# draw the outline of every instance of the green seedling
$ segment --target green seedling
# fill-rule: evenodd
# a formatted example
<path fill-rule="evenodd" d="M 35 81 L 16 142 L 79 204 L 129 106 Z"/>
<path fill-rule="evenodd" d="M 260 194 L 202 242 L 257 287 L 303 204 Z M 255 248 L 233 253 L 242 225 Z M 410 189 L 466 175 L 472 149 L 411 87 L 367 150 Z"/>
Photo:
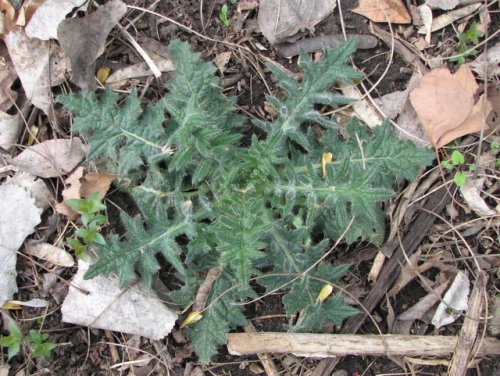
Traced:
<path fill-rule="evenodd" d="M 99 213 L 107 208 L 101 201 L 99 194 L 96 192 L 91 194 L 88 199 L 70 199 L 65 202 L 74 210 L 81 215 L 83 227 L 79 229 L 74 234 L 81 239 L 81 241 L 75 238 L 68 238 L 66 239 L 69 245 L 74 249 L 77 256 L 83 259 L 88 258 L 86 251 L 89 246 L 96 245 L 104 245 L 107 243 L 101 233 L 100 235 L 99 229 L 106 221 L 106 217 Z"/>
<path fill-rule="evenodd" d="M 492 142 L 490 145 L 491 151 L 495 153 L 497 153 L 500 149 L 500 145 L 496 142 Z"/>
<path fill-rule="evenodd" d="M 230 26 L 230 22 L 228 16 L 228 8 L 227 4 L 224 4 L 221 8 L 219 15 L 219 18 L 221 22 L 226 26 L 224 27 L 228 27 Z"/>
<path fill-rule="evenodd" d="M 23 337 L 22 332 L 14 321 L 10 320 L 8 324 L 8 330 L 10 334 L 9 336 L 4 336 L 0 337 L 0 346 L 7 347 L 8 349 L 8 360 L 18 354 L 21 348 L 23 341 L 32 349 L 32 356 L 35 358 L 44 356 L 45 357 L 49 357 L 51 352 L 57 345 L 57 344 L 45 342 L 49 336 L 47 333 L 39 333 L 38 331 L 31 329 L 26 337 Z"/>
<path fill-rule="evenodd" d="M 461 187 L 466 184 L 467 178 L 467 174 L 463 170 L 465 166 L 465 159 L 463 154 L 459 150 L 454 150 L 451 155 L 450 160 L 444 161 L 441 162 L 441 166 L 445 169 L 450 171 L 454 170 L 455 171 L 453 179 L 455 184 L 459 187 Z M 472 172 L 476 169 L 476 164 L 468 164 L 467 166 L 468 170 Z"/>
<path fill-rule="evenodd" d="M 9 320 L 8 326 L 7 327 L 10 334 L 9 336 L 4 336 L 0 337 L 0 346 L 8 348 L 8 361 L 13 357 L 19 353 L 21 346 L 23 337 L 21 332 L 18 326 L 13 320 Z"/>
<path fill-rule="evenodd" d="M 457 64 L 465 64 L 465 58 L 469 56 L 475 56 L 478 52 L 474 49 L 470 49 L 479 43 L 479 37 L 481 37 L 483 33 L 478 29 L 475 22 L 470 25 L 470 27 L 465 32 L 457 34 L 458 42 L 457 48 L 459 52 L 449 60 L 459 63 Z"/>
<path fill-rule="evenodd" d="M 45 342 L 48 338 L 50 334 L 44 333 L 39 333 L 38 331 L 31 329 L 26 337 L 26 340 L 32 350 L 32 355 L 34 358 L 41 357 L 49 357 L 52 351 L 57 345 L 53 343 Z"/>

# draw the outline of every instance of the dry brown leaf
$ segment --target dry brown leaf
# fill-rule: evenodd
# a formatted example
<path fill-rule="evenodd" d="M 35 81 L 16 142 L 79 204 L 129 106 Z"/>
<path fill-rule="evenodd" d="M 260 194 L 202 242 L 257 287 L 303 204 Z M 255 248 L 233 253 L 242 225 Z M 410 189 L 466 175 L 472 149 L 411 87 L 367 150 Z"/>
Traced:
<path fill-rule="evenodd" d="M 57 212 L 66 216 L 71 220 L 73 220 L 77 217 L 77 213 L 66 204 L 65 201 L 71 199 L 75 199 L 88 198 L 92 193 L 97 192 L 102 199 L 106 194 L 112 182 L 116 177 L 118 175 L 114 175 L 102 173 L 89 173 L 83 177 L 84 167 L 79 167 L 65 180 L 66 188 L 62 191 L 63 201 L 55 205 L 55 209 Z"/>
<path fill-rule="evenodd" d="M 253 0 L 251 1 L 240 1 L 238 2 L 237 11 L 240 12 L 245 11 L 252 10 L 258 7 L 259 5 L 258 1 Z"/>
<path fill-rule="evenodd" d="M 13 165 L 23 170 L 44 178 L 56 177 L 67 174 L 71 171 L 84 159 L 87 149 L 80 139 L 76 137 L 71 139 L 49 140 L 25 149 L 22 153 L 15 157 L 12 161 Z"/>
<path fill-rule="evenodd" d="M 400 0 L 360 0 L 358 7 L 351 10 L 353 12 L 366 17 L 374 22 L 389 22 L 399 24 L 407 24 L 411 23 L 411 17 L 404 5 Z"/>
<path fill-rule="evenodd" d="M 71 220 L 76 220 L 78 213 L 68 206 L 64 201 L 71 199 L 81 199 L 80 192 L 81 183 L 80 180 L 83 175 L 84 169 L 83 167 L 79 167 L 65 180 L 66 188 L 62 191 L 63 201 L 55 205 L 55 211 L 66 216 Z"/>
<path fill-rule="evenodd" d="M 64 81 L 64 75 L 68 62 L 60 47 L 49 42 L 29 38 L 22 32 L 10 32 L 4 39 L 8 49 L 10 57 L 18 75 L 27 96 L 35 106 L 43 110 L 46 114 L 50 114 L 53 100 L 52 96 L 51 87 Z"/>
<path fill-rule="evenodd" d="M 475 132 L 480 131 L 483 123 L 483 115 L 491 112 L 491 104 L 484 100 L 484 95 L 480 96 L 476 104 L 473 99 L 478 87 L 470 68 L 463 64 L 455 74 L 451 74 L 447 68 L 437 68 L 426 74 L 422 79 L 419 86 L 410 93 L 410 101 L 415 110 L 422 125 L 434 146 L 439 148 L 460 137 Z"/>
<path fill-rule="evenodd" d="M 118 0 L 114 0 L 107 3 L 92 13 L 82 18 L 66 19 L 61 22 L 58 27 L 58 38 L 61 45 L 70 59 L 73 72 L 72 82 L 84 89 L 94 90 L 95 86 L 95 81 L 94 77 L 95 69 L 95 60 L 104 52 L 105 44 L 108 34 L 126 12 L 127 8 L 125 4 Z"/>
<path fill-rule="evenodd" d="M 472 4 L 465 7 L 461 8 L 451 11 L 446 12 L 443 14 L 433 19 L 431 31 L 434 32 L 439 30 L 462 18 L 467 16 L 475 12 L 481 5 L 481 3 L 476 4 Z M 424 27 L 418 29 L 418 34 L 426 34 L 426 31 Z"/>
<path fill-rule="evenodd" d="M 55 265 L 66 267 L 70 267 L 74 266 L 75 262 L 72 256 L 68 252 L 63 249 L 48 243 L 40 242 L 31 239 L 26 242 L 25 250 L 28 254 L 46 261 L 48 261 Z"/>
<path fill-rule="evenodd" d="M 218 68 L 221 73 L 222 77 L 223 76 L 226 66 L 229 61 L 231 57 L 231 52 L 229 51 L 228 51 L 216 54 L 216 56 L 213 61 Z"/>
<path fill-rule="evenodd" d="M 100 198 L 103 199 L 110 186 L 112 182 L 117 176 L 117 175 L 101 173 L 89 173 L 81 179 L 81 186 L 79 192 L 80 198 L 89 198 L 91 194 L 95 192 L 99 193 Z"/>
<path fill-rule="evenodd" d="M 295 34 L 300 30 L 308 29 L 309 30 L 314 30 L 314 26 L 330 14 L 336 6 L 336 0 L 310 0 L 306 1 L 298 0 L 260 0 L 258 19 L 259 28 L 264 36 L 268 39 L 271 44 L 277 43 Z"/>

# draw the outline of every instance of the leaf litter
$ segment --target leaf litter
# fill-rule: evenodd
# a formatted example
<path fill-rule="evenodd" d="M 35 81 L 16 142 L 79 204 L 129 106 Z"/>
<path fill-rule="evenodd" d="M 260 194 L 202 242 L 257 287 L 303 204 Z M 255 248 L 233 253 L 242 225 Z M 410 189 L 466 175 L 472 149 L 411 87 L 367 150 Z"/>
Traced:
<path fill-rule="evenodd" d="M 288 37 L 295 35 L 299 30 L 314 30 L 314 26 L 330 14 L 336 8 L 336 0 L 310 0 L 305 2 L 300 0 L 261 0 L 259 5 L 258 22 L 260 30 L 270 43 L 274 44 L 282 41 Z"/>
<path fill-rule="evenodd" d="M 70 288 L 61 308 L 64 322 L 108 330 L 140 335 L 151 339 L 158 340 L 163 338 L 170 333 L 177 319 L 177 314 L 161 302 L 154 291 L 145 291 L 139 283 L 122 290 L 118 288 L 118 282 L 116 277 L 106 277 L 100 276 L 87 280 L 83 278 L 88 269 L 89 265 L 81 259 L 78 263 L 78 270 L 72 281 Z"/>
<path fill-rule="evenodd" d="M 475 94 L 479 88 L 471 71 L 467 65 L 462 65 L 457 72 L 453 74 L 446 68 L 437 68 L 424 75 L 418 87 L 410 92 L 410 101 L 418 116 L 422 125 L 434 146 L 439 148 L 462 136 L 480 131 L 485 126 L 483 116 L 491 111 L 491 104 L 482 95 L 475 101 Z"/>
<path fill-rule="evenodd" d="M 126 5 L 122 1 L 114 0 L 107 3 L 92 13 L 82 18 L 68 19 L 63 20 L 58 26 L 58 40 L 71 61 L 72 73 L 71 81 L 83 89 L 94 90 L 96 85 L 94 76 L 95 72 L 95 61 L 104 52 L 106 40 L 111 30 L 125 14 L 127 9 Z"/>

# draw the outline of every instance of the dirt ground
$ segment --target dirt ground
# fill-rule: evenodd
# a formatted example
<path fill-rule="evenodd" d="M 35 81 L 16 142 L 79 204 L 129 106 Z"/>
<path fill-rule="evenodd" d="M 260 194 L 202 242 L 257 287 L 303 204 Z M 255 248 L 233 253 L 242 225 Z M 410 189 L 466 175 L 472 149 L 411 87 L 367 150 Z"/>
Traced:
<path fill-rule="evenodd" d="M 252 375 L 265 374 L 258 356 L 230 356 L 224 346 L 210 365 L 199 365 L 187 342 L 178 329 L 163 341 L 150 341 L 143 338 L 62 323 L 60 309 L 67 287 L 63 284 L 50 283 L 42 278 L 45 271 L 25 258 L 19 258 L 18 266 L 19 301 L 41 296 L 49 300 L 50 304 L 42 316 L 39 309 L 23 308 L 16 314 L 24 331 L 41 324 L 49 335 L 50 342 L 58 344 L 51 357 L 34 359 L 20 354 L 10 363 L 12 375 L 185 375 Z M 234 24 L 226 28 L 218 19 L 219 10 L 224 1 L 214 0 L 203 0 L 203 21 L 200 15 L 200 2 L 185 0 L 158 1 L 155 11 L 176 21 L 214 40 L 224 40 L 251 48 L 262 60 L 258 61 L 252 56 L 206 40 L 165 20 L 146 13 L 134 22 L 134 36 L 152 38 L 166 45 L 173 39 L 187 40 L 193 49 L 200 52 L 205 60 L 213 60 L 224 51 L 232 53 L 222 76 L 225 95 L 237 96 L 237 104 L 241 112 L 251 117 L 261 118 L 270 116 L 265 109 L 266 94 L 278 92 L 272 76 L 261 62 L 267 58 L 282 65 L 293 72 L 297 72 L 297 58 L 285 59 L 278 56 L 275 50 L 259 32 L 256 24 L 257 14 L 251 10 L 243 21 L 241 30 L 234 30 Z M 374 98 L 406 88 L 414 68 L 395 53 L 387 71 L 389 46 L 380 42 L 376 49 L 356 51 L 353 63 L 368 76 L 368 86 L 382 79 L 371 94 Z M 403 359 L 389 359 L 385 357 L 372 357 L 348 356 L 341 359 L 336 366 L 334 375 L 411 375 L 438 375 L 446 373 L 446 365 L 424 364 L 415 363 L 405 371 L 397 364 L 404 364 Z M 364 243 L 349 247 L 341 247 L 329 261 L 335 263 L 350 262 L 352 266 L 344 282 L 352 288 L 352 293 L 362 300 L 374 285 L 366 280 L 377 250 Z M 388 331 L 388 321 L 418 302 L 427 292 L 418 279 L 414 279 L 388 300 L 382 299 L 372 312 L 372 317 L 384 333 Z M 258 331 L 285 332 L 289 318 L 284 313 L 279 295 L 271 295 L 247 307 L 246 314 Z M 449 266 L 465 270 L 470 262 L 460 257 L 459 249 L 453 236 L 444 237 L 440 236 L 446 229 L 446 223 L 438 219 L 428 230 L 420 248 L 420 260 L 430 260 L 440 247 L 454 257 Z M 498 228 L 486 221 L 480 227 L 471 229 L 464 238 L 479 256 L 498 251 Z M 112 32 L 112 40 L 96 66 L 123 66 L 139 60 L 135 51 L 120 38 L 118 33 Z M 307 359 L 288 354 L 277 354 L 270 357 L 282 375 L 311 375 L 321 359 Z M 341 1 L 344 25 L 347 32 L 369 34 L 369 22 L 366 18 L 348 11 L 356 6 L 357 0 Z M 155 102 L 164 91 L 163 85 L 170 75 L 165 74 L 160 80 L 143 79 L 133 83 L 145 97 Z M 412 327 L 410 333 L 456 335 L 460 332 L 463 317 L 438 332 L 425 319 Z M 491 357 L 481 359 L 477 367 L 469 370 L 466 375 L 500 376 L 500 359 Z M 338 7 L 333 14 L 319 24 L 314 32 L 304 31 L 306 35 L 322 35 L 342 32 Z M 491 298 L 500 287 L 498 258 L 485 264 L 488 277 L 487 289 Z M 435 49 L 426 50 L 428 54 L 440 54 L 454 41 L 453 29 L 447 28 L 444 32 L 433 34 Z M 476 219 L 473 213 L 456 204 L 440 214 L 448 218 L 453 214 L 455 226 Z M 129 199 L 115 190 L 108 195 L 108 201 L 130 213 L 136 209 Z M 111 209 L 108 214 L 111 225 L 107 230 L 121 233 L 122 229 L 116 212 Z M 434 266 L 422 271 L 421 276 L 432 281 L 441 270 Z M 371 320 L 366 320 L 357 333 L 362 334 L 377 332 Z M 76 270 L 66 268 L 57 270 L 59 277 L 69 281 Z M 126 1 L 126 3 L 147 8 L 155 1 Z M 168 288 L 170 274 L 167 270 L 160 274 L 160 279 Z M 493 25 L 500 25 L 500 16 L 497 9 L 491 16 Z M 126 16 L 127 21 L 135 19 L 142 12 L 132 11 Z M 339 328 L 329 327 L 326 332 L 338 332 Z M 48 214 L 43 226 L 50 226 Z M 392 208 L 393 202 L 386 207 L 388 213 Z M 247 128 L 248 135 L 256 130 Z M 460 201 L 459 195 L 455 193 L 455 200 Z M 395 27 L 396 31 L 403 32 L 402 28 Z M 383 29 L 388 30 L 387 26 L 379 24 Z M 490 198 L 488 202 L 493 205 L 494 199 Z"/>

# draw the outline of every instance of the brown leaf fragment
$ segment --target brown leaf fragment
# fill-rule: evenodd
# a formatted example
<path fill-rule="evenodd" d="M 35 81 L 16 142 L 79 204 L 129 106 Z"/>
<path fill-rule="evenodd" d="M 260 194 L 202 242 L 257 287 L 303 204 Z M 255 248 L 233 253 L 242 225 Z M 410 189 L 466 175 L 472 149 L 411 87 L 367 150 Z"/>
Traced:
<path fill-rule="evenodd" d="M 237 11 L 240 12 L 245 11 L 252 10 L 258 7 L 259 5 L 258 1 L 254 0 L 250 1 L 240 1 L 238 2 Z"/>
<path fill-rule="evenodd" d="M 95 65 L 95 61 L 104 51 L 106 39 L 109 33 L 126 12 L 127 8 L 125 4 L 118 0 L 113 0 L 102 6 L 94 12 L 82 18 L 66 19 L 59 24 L 57 33 L 60 44 L 70 58 L 73 72 L 72 81 L 83 89 L 93 90 L 96 84 L 94 79 Z"/>
<path fill-rule="evenodd" d="M 81 179 L 81 186 L 79 192 L 81 198 L 88 198 L 91 194 L 95 192 L 99 193 L 100 198 L 103 199 L 110 186 L 112 182 L 117 176 L 117 175 L 102 173 L 89 173 Z"/>
<path fill-rule="evenodd" d="M 6 45 L 8 49 L 10 57 L 27 96 L 35 106 L 43 110 L 46 114 L 50 114 L 53 100 L 51 90 L 51 86 L 56 85 L 64 79 L 64 73 L 66 65 L 65 57 L 59 46 L 52 44 L 48 41 L 43 41 L 33 38 L 29 38 L 22 32 L 10 32 L 4 39 Z"/>
<path fill-rule="evenodd" d="M 65 201 L 71 199 L 81 199 L 80 190 L 81 184 L 80 179 L 82 178 L 84 170 L 82 166 L 75 169 L 75 171 L 65 180 L 66 188 L 62 192 L 63 200 L 55 205 L 55 211 L 66 216 L 71 220 L 76 220 L 78 213 L 66 204 Z"/>
<path fill-rule="evenodd" d="M 269 41 L 272 44 L 282 41 L 286 38 L 295 34 L 300 30 L 308 29 L 309 30 L 314 30 L 314 26 L 330 14 L 336 6 L 336 0 L 310 0 L 306 1 L 298 0 L 261 0 L 259 6 L 258 21 L 259 27 L 262 33 Z"/>
<path fill-rule="evenodd" d="M 12 164 L 22 170 L 44 178 L 56 177 L 67 174 L 71 171 L 84 159 L 87 149 L 80 139 L 75 137 L 71 139 L 49 140 L 27 148 L 12 160 Z"/>
<path fill-rule="evenodd" d="M 374 22 L 389 22 L 399 24 L 407 24 L 411 23 L 411 17 L 404 5 L 400 0 L 359 0 L 359 6 L 351 10 L 353 12 L 366 17 Z"/>
<path fill-rule="evenodd" d="M 12 86 L 17 77 L 17 75 L 11 62 L 7 55 L 6 48 L 2 45 L 0 48 L 0 111 L 6 112 L 12 107 L 17 98 L 17 92 L 11 89 Z"/>
<path fill-rule="evenodd" d="M 221 73 L 222 76 L 231 57 L 231 52 L 229 51 L 225 51 L 227 52 L 222 52 L 217 54 L 213 61 L 214 63 L 218 68 Z"/>
<path fill-rule="evenodd" d="M 419 86 L 410 93 L 410 101 L 415 110 L 422 125 L 434 146 L 441 147 L 453 140 L 465 135 L 479 131 L 483 125 L 483 116 L 491 111 L 491 104 L 485 100 L 482 95 L 476 103 L 474 99 L 478 86 L 470 69 L 467 65 L 462 65 L 455 74 L 451 74 L 447 68 L 437 68 L 426 74 L 422 79 Z"/>
<path fill-rule="evenodd" d="M 193 305 L 193 312 L 199 312 L 204 309 L 209 295 L 213 284 L 218 277 L 221 273 L 221 269 L 214 267 L 209 270 L 205 279 L 198 290 L 197 295 L 196 293 L 195 301 Z"/>

